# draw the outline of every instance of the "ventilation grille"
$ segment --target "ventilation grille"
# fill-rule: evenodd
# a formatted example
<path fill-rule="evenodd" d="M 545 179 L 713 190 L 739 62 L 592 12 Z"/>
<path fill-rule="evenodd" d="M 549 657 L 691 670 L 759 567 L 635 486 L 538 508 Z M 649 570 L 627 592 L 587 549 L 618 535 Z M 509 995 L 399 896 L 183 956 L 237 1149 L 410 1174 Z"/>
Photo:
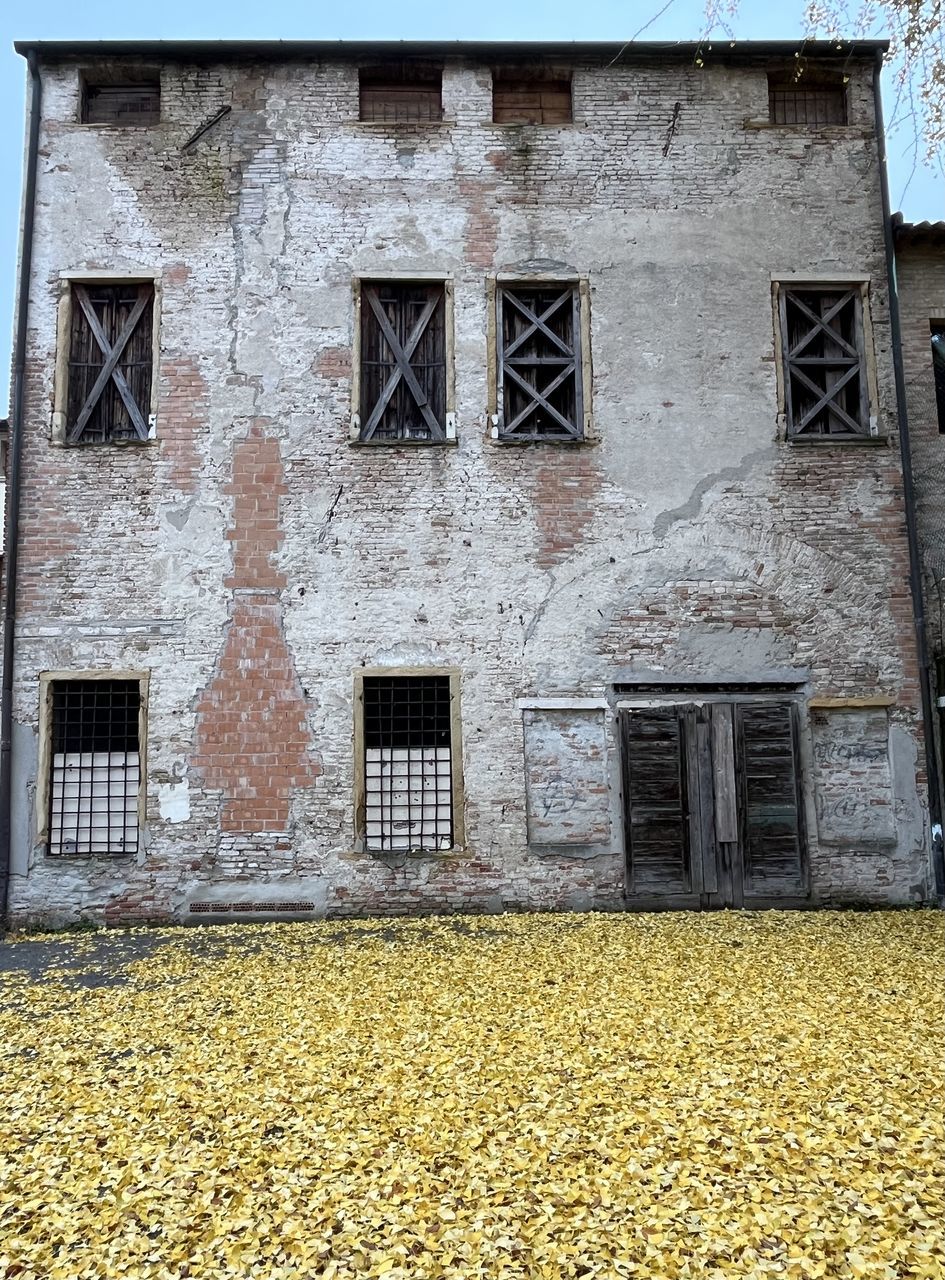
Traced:
<path fill-rule="evenodd" d="M 189 911 L 193 914 L 211 913 L 216 914 L 268 914 L 313 912 L 316 903 L 309 901 L 246 902 L 216 902 L 202 901 L 189 904 Z"/>

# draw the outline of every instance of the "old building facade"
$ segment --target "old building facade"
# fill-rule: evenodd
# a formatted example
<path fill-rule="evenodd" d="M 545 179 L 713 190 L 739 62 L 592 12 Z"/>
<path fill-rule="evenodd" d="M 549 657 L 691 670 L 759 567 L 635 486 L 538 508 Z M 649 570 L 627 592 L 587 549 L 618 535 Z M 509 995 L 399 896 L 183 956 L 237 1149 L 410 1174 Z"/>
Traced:
<path fill-rule="evenodd" d="M 901 347 L 915 489 L 915 507 L 933 709 L 932 724 L 933 752 L 940 790 L 945 792 L 945 222 L 907 224 L 897 215 L 895 221 L 896 267 L 901 317 Z"/>
<path fill-rule="evenodd" d="M 42 83 L 24 399 L 12 714 L 11 920 L 196 920 L 417 911 L 922 902 L 932 894 L 925 761 L 895 393 L 874 86 L 878 46 L 811 47 L 800 83 L 792 45 L 748 45 L 708 57 L 686 46 L 110 46 L 22 45 Z"/>

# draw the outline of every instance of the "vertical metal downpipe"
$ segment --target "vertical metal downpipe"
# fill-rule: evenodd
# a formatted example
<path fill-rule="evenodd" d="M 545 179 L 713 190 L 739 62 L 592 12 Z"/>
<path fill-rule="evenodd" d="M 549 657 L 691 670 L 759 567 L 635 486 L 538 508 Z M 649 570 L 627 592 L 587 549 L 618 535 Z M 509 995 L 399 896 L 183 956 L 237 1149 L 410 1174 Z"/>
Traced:
<path fill-rule="evenodd" d="M 928 780 L 929 807 L 932 830 L 932 862 L 936 894 L 941 899 L 945 894 L 945 850 L 942 838 L 943 802 L 935 752 L 932 696 L 915 504 L 915 498 L 902 352 L 901 327 L 896 272 L 894 240 L 890 203 L 880 80 L 883 54 L 877 51 L 873 79 L 876 132 L 882 195 L 884 236 L 887 271 L 893 358 L 903 475 L 903 487 L 910 568 L 910 581 L 917 645 Z"/>
<path fill-rule="evenodd" d="M 7 477 L 3 614 L 3 655 L 2 700 L 0 704 L 0 926 L 6 921 L 11 863 L 12 701 L 13 695 L 14 649 L 22 445 L 24 422 L 26 346 L 31 277 L 38 151 L 41 112 L 42 84 L 35 52 L 27 53 L 27 64 L 31 85 L 17 303 L 16 309 L 8 473 Z"/>

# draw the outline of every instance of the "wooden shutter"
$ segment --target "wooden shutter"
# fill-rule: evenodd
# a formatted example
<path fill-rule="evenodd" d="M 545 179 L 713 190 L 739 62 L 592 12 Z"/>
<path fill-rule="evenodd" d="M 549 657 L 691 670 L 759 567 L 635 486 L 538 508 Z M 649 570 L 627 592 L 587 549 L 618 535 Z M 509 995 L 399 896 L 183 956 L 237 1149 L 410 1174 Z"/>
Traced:
<path fill-rule="evenodd" d="M 148 126 L 158 124 L 160 117 L 160 79 L 128 83 L 103 83 L 97 84 L 85 81 L 82 99 L 82 119 L 84 123 L 117 126 Z"/>
<path fill-rule="evenodd" d="M 699 886 L 693 883 L 689 813 L 690 767 L 691 710 L 680 706 L 660 708 L 644 708 L 627 711 L 622 716 L 624 787 L 629 866 L 629 891 L 632 896 L 661 898 L 698 895 Z"/>
<path fill-rule="evenodd" d="M 869 435 L 869 405 L 864 353 L 862 300 L 859 288 L 788 288 L 780 287 L 780 312 L 788 434 L 793 437 Z"/>
<path fill-rule="evenodd" d="M 802 895 L 805 891 L 805 852 L 797 757 L 796 711 L 791 702 L 747 703 L 735 705 L 740 794 L 742 813 L 742 872 L 744 894 L 769 898 Z"/>
<path fill-rule="evenodd" d="M 509 74 L 495 73 L 493 84 L 493 120 L 497 123 L 543 124 L 548 125 L 570 123 L 572 119 L 572 92 L 570 79 L 562 76 L 552 77 L 539 74 Z"/>
<path fill-rule="evenodd" d="M 445 325 L 445 286 L 395 283 L 364 283 L 361 294 L 361 441 L 381 442 L 387 440 L 445 441 L 446 386 Z"/>
<path fill-rule="evenodd" d="M 148 439 L 153 367 L 153 284 L 130 282 L 118 284 L 73 284 L 69 352 L 66 439 L 71 443 L 99 443 L 127 439 Z"/>
<path fill-rule="evenodd" d="M 506 287 L 498 290 L 498 366 L 502 421 L 499 438 L 522 440 L 581 439 L 583 435 L 583 400 L 581 346 L 580 295 L 576 285 L 563 285 Z"/>
<path fill-rule="evenodd" d="M 359 72 L 360 121 L 423 123 L 439 121 L 442 117 L 441 70 L 408 65 L 363 69 Z"/>

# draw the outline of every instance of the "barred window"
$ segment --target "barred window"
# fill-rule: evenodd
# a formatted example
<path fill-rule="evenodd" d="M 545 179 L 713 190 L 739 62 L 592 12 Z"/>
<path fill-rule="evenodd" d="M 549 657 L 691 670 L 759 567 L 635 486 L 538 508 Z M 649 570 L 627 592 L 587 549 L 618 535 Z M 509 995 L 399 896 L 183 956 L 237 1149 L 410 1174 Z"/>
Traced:
<path fill-rule="evenodd" d="M 769 76 L 769 112 L 771 124 L 814 127 L 847 124 L 847 95 L 843 83 L 813 80 L 803 73 L 798 78 Z"/>
<path fill-rule="evenodd" d="M 97 82 L 88 78 L 84 79 L 81 103 L 81 119 L 83 123 L 122 126 L 150 126 L 158 123 L 160 116 L 160 80 L 156 78 L 128 83 L 110 82 Z"/>
<path fill-rule="evenodd" d="M 453 687 L 450 675 L 387 675 L 363 678 L 362 699 L 364 768 L 363 831 L 367 848 L 384 852 L 449 850 L 454 845 L 453 782 L 454 772 L 452 716 Z"/>
<path fill-rule="evenodd" d="M 536 69 L 527 71 L 496 70 L 493 75 L 493 120 L 497 123 L 538 124 L 551 125 L 572 122 L 572 88 L 570 76 Z"/>
<path fill-rule="evenodd" d="M 863 437 L 870 433 L 868 388 L 866 370 L 862 295 L 859 286 L 783 286 L 779 286 L 782 359 L 788 437 L 798 438 L 823 437 Z"/>
<path fill-rule="evenodd" d="M 500 418 L 498 438 L 509 440 L 574 440 L 583 438 L 583 388 L 581 337 L 580 290 L 575 284 L 522 285 L 500 287 L 497 291 L 497 365 Z"/>
<path fill-rule="evenodd" d="M 442 119 L 442 72 L 438 69 L 408 64 L 395 64 L 375 69 L 362 68 L 359 75 L 360 120 L 370 122 L 398 122 L 417 123 L 434 122 Z"/>
<path fill-rule="evenodd" d="M 72 283 L 70 287 L 70 309 L 65 438 L 68 443 L 106 443 L 125 440 L 148 440 L 154 356 L 153 343 L 154 284 L 128 281 L 112 283 Z"/>
<path fill-rule="evenodd" d="M 49 851 L 51 855 L 127 854 L 138 851 L 138 802 L 140 782 L 140 752 L 139 735 L 140 685 L 138 680 L 81 679 L 53 682 L 51 689 L 51 749 L 49 791 Z"/>
<path fill-rule="evenodd" d="M 445 285 L 393 282 L 363 282 L 361 288 L 360 410 L 360 440 L 375 443 L 397 440 L 439 442 L 446 441 L 447 377 L 445 338 Z"/>

